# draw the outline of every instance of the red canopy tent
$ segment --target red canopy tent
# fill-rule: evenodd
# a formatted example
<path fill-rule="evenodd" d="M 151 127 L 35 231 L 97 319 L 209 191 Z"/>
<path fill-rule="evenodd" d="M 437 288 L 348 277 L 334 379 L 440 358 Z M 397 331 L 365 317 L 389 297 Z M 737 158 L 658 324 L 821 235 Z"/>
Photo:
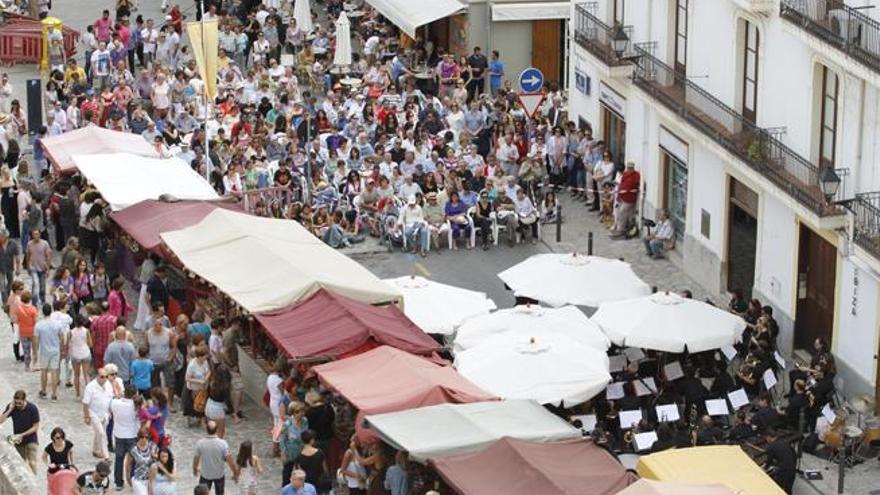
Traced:
<path fill-rule="evenodd" d="M 586 440 L 573 440 L 550 443 L 533 442 L 505 437 L 480 451 L 461 455 L 429 459 L 429 464 L 433 465 L 443 479 L 460 494 L 481 495 L 539 493 L 543 495 L 607 495 L 616 494 L 635 481 L 635 477 L 605 450 Z"/>
<path fill-rule="evenodd" d="M 438 344 L 405 316 L 397 306 L 375 306 L 339 295 L 321 288 L 309 298 L 279 310 L 255 315 L 269 337 L 279 348 L 294 358 L 325 356 L 337 358 L 351 356 L 384 344 L 414 354 L 430 355 L 438 348 Z"/>
<path fill-rule="evenodd" d="M 162 248 L 161 233 L 183 229 L 199 222 L 212 211 L 218 208 L 241 211 L 241 206 L 232 200 L 210 201 L 185 200 L 172 202 L 168 202 L 150 199 L 140 202 L 121 210 L 111 213 L 110 217 L 132 238 L 146 250 L 167 258 L 167 253 Z"/>
<path fill-rule="evenodd" d="M 61 174 L 72 174 L 78 171 L 72 158 L 75 154 L 82 155 L 124 152 L 150 158 L 160 158 L 158 152 L 140 135 L 115 131 L 91 125 L 55 136 L 45 138 L 41 140 L 47 158 Z"/>

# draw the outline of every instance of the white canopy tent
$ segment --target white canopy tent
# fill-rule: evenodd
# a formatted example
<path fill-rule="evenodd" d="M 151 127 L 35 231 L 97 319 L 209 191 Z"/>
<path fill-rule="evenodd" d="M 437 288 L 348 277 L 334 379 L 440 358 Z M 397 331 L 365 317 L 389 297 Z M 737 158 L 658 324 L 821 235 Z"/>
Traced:
<path fill-rule="evenodd" d="M 334 55 L 333 65 L 340 66 L 347 66 L 352 64 L 352 47 L 350 26 L 350 22 L 344 10 L 339 16 L 335 23 L 336 27 L 336 41 Z"/>
<path fill-rule="evenodd" d="M 469 317 L 487 314 L 498 307 L 485 293 L 456 287 L 414 276 L 406 276 L 397 278 L 384 280 L 402 293 L 404 301 L 404 311 L 407 316 L 428 334 L 452 335 L 460 324 Z"/>
<path fill-rule="evenodd" d="M 530 298 L 558 308 L 566 304 L 596 307 L 605 302 L 645 296 L 651 294 L 651 288 L 634 273 L 628 263 L 616 260 L 593 256 L 559 253 L 561 254 L 537 254 L 502 272 L 498 275 L 516 296 Z"/>
<path fill-rule="evenodd" d="M 459 327 L 456 333 L 453 349 L 458 352 L 475 347 L 496 336 L 502 336 L 508 339 L 526 339 L 530 337 L 565 336 L 583 345 L 606 351 L 610 346 L 610 341 L 596 323 L 592 322 L 579 308 L 572 306 L 565 306 L 561 308 L 547 308 L 534 305 L 521 305 L 513 308 L 496 311 L 490 314 L 467 319 Z"/>
<path fill-rule="evenodd" d="M 567 408 L 587 401 L 606 388 L 611 379 L 609 371 L 609 359 L 605 351 L 586 346 L 565 336 L 546 335 L 524 339 L 511 339 L 506 336 L 496 336 L 477 346 L 456 354 L 454 365 L 463 376 L 486 391 L 505 399 L 532 399 L 542 404 L 561 405 Z"/>
<path fill-rule="evenodd" d="M 397 449 L 409 452 L 411 459 L 422 462 L 426 459 L 476 451 L 505 436 L 539 442 L 551 442 L 581 437 L 580 431 L 533 401 L 523 400 L 508 400 L 463 404 L 445 404 L 412 409 L 398 412 L 366 416 L 366 422 L 385 442 Z"/>
<path fill-rule="evenodd" d="M 311 0 L 295 0 L 293 15 L 299 29 L 306 33 L 310 32 L 314 29 L 311 12 L 310 3 Z"/>
<path fill-rule="evenodd" d="M 201 222 L 185 229 L 161 234 L 163 241 L 186 267 L 211 283 L 251 313 L 278 309 L 309 296 L 322 287 L 347 297 L 372 304 L 399 302 L 401 298 L 400 292 L 376 277 L 360 264 L 326 245 L 295 221 L 260 217 L 219 209 L 209 214 Z"/>
<path fill-rule="evenodd" d="M 182 200 L 214 200 L 220 198 L 208 182 L 183 161 L 177 158 L 150 158 L 128 153 L 113 153 L 109 154 L 73 155 L 72 160 L 80 173 L 93 183 L 115 212 L 143 200 L 156 199 L 166 194 Z"/>
<path fill-rule="evenodd" d="M 669 352 L 682 352 L 686 349 L 692 353 L 715 349 L 734 344 L 746 326 L 745 321 L 740 317 L 704 302 L 685 298 L 668 292 L 654 294 L 640 298 L 602 304 L 592 318 L 616 345 L 636 347 Z"/>
<path fill-rule="evenodd" d="M 381 14 L 412 38 L 416 37 L 416 28 L 434 21 L 455 14 L 467 6 L 458 0 L 367 0 L 367 2 Z"/>

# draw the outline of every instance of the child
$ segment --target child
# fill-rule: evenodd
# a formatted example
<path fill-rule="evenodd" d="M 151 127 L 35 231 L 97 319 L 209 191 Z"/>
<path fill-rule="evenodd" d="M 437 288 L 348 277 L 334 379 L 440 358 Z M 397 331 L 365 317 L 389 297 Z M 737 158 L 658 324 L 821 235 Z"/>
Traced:
<path fill-rule="evenodd" d="M 110 284 L 109 278 L 106 272 L 106 268 L 102 262 L 98 262 L 95 266 L 95 270 L 91 277 L 90 283 L 92 292 L 92 296 L 95 301 L 100 303 L 106 300 L 109 294 Z"/>
<path fill-rule="evenodd" d="M 161 447 L 167 447 L 170 443 L 165 434 L 165 425 L 169 415 L 168 398 L 164 391 L 161 387 L 154 387 L 151 392 L 151 403 L 147 410 L 151 419 L 150 428 L 150 432 L 154 443 Z"/>
<path fill-rule="evenodd" d="M 614 196 L 613 191 L 614 187 L 612 183 L 606 181 L 602 186 L 601 202 L 600 221 L 610 227 L 613 222 L 613 198 Z"/>
<path fill-rule="evenodd" d="M 151 360 L 147 358 L 149 352 L 147 346 L 141 346 L 138 350 L 138 358 L 133 361 L 130 368 L 132 379 L 132 383 L 137 389 L 139 393 L 145 397 L 149 397 L 151 388 L 151 376 L 154 368 L 154 364 Z"/>
<path fill-rule="evenodd" d="M 258 477 L 263 471 L 263 467 L 259 457 L 253 454 L 252 441 L 243 441 L 240 445 L 236 461 L 239 471 L 240 494 L 245 495 L 258 495 Z"/>

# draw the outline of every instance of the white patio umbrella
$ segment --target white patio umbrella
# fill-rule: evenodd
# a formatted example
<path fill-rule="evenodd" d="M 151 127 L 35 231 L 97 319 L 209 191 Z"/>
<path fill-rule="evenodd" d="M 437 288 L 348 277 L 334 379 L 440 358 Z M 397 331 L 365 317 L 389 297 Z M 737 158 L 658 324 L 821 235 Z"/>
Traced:
<path fill-rule="evenodd" d="M 498 307 L 485 293 L 456 287 L 436 282 L 415 276 L 406 276 L 397 278 L 384 280 L 399 289 L 404 298 L 404 313 L 427 334 L 451 335 L 466 318 L 487 314 Z"/>
<path fill-rule="evenodd" d="M 502 272 L 498 275 L 511 290 L 518 296 L 534 299 L 554 307 L 559 307 L 567 304 L 596 307 L 605 302 L 632 298 L 651 294 L 651 288 L 634 273 L 629 264 L 622 261 L 574 253 L 572 254 L 537 254 Z"/>
<path fill-rule="evenodd" d="M 602 304 L 592 318 L 615 344 L 669 352 L 682 352 L 686 349 L 691 353 L 715 349 L 734 344 L 747 325 L 742 318 L 706 303 L 666 292 L 639 298 Z"/>
<path fill-rule="evenodd" d="M 344 10 L 339 16 L 335 23 L 336 29 L 336 38 L 333 64 L 337 66 L 347 66 L 352 64 L 352 48 L 350 32 L 350 22 Z"/>
<path fill-rule="evenodd" d="M 306 33 L 311 32 L 314 28 L 312 21 L 312 18 L 310 4 L 310 0 L 295 0 L 293 15 L 299 29 Z"/>
<path fill-rule="evenodd" d="M 454 365 L 462 375 L 479 387 L 504 399 L 532 399 L 542 404 L 550 404 L 570 407 L 587 401 L 603 390 L 611 380 L 609 372 L 609 360 L 606 353 L 562 335 L 545 335 L 524 339 L 510 339 L 503 336 L 496 336 L 477 346 L 456 354 Z"/>
<path fill-rule="evenodd" d="M 455 352 L 460 352 L 474 347 L 496 336 L 502 336 L 507 339 L 516 339 L 525 340 L 533 336 L 538 337 L 562 335 L 590 347 L 605 351 L 610 347 L 610 341 L 600 328 L 575 306 L 565 306 L 561 308 L 547 308 L 534 305 L 520 305 L 513 308 L 496 311 L 490 314 L 467 319 L 457 330 L 454 345 Z"/>

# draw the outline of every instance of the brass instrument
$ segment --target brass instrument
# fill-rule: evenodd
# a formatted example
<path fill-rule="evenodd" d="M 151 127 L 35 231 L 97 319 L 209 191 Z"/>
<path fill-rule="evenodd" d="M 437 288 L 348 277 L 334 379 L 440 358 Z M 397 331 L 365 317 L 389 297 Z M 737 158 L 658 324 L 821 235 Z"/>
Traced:
<path fill-rule="evenodd" d="M 697 440 L 697 433 L 699 428 L 698 423 L 698 418 L 699 412 L 696 404 L 691 404 L 691 407 L 688 413 L 688 425 L 690 432 L 690 436 L 692 441 L 692 445 L 696 446 Z"/>
<path fill-rule="evenodd" d="M 635 423 L 629 430 L 624 433 L 623 438 L 623 442 L 628 446 L 632 446 L 633 441 L 635 435 L 639 433 L 639 423 Z"/>

